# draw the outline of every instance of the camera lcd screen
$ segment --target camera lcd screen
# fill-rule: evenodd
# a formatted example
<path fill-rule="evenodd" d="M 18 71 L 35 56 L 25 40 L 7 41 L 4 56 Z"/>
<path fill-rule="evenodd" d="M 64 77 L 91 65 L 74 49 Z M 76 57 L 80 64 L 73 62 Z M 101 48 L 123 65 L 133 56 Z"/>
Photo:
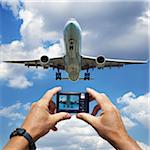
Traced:
<path fill-rule="evenodd" d="M 79 110 L 79 95 L 60 95 L 59 100 L 59 109 L 64 110 Z"/>
<path fill-rule="evenodd" d="M 57 112 L 65 112 L 74 113 L 85 112 L 89 112 L 89 101 L 88 97 L 89 99 L 88 93 L 74 93 L 68 92 L 70 93 L 57 93 Z"/>

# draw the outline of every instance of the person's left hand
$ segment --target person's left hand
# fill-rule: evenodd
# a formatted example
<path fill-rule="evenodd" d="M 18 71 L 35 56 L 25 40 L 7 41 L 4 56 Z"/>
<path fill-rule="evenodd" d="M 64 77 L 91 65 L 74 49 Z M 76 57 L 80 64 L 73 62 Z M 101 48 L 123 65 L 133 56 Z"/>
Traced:
<path fill-rule="evenodd" d="M 54 131 L 55 131 L 58 129 L 55 127 L 58 122 L 66 119 L 70 119 L 71 117 L 72 116 L 68 113 L 62 112 L 58 113 L 54 113 L 56 112 L 56 108 L 52 100 L 53 95 L 54 95 L 61 90 L 61 87 L 56 87 L 52 89 L 46 92 L 46 93 L 39 101 L 32 104 L 31 109 L 22 126 L 21 127 L 25 129 L 31 135 L 34 140 L 35 141 L 36 141 L 41 137 L 48 133 L 51 129 Z"/>

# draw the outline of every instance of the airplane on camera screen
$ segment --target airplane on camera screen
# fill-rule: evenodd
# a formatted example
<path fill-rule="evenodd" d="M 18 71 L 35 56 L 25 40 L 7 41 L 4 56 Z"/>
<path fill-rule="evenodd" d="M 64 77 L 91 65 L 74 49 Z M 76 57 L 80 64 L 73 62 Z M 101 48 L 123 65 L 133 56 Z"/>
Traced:
<path fill-rule="evenodd" d="M 99 57 L 95 57 L 85 56 L 81 55 L 81 37 L 82 33 L 81 28 L 78 22 L 73 18 L 71 18 L 66 24 L 64 28 L 64 34 L 65 54 L 63 57 L 51 58 L 45 55 L 41 56 L 41 58 L 36 60 L 29 60 L 9 61 L 5 61 L 3 62 L 10 63 L 16 63 L 23 64 L 28 67 L 33 66 L 37 67 L 35 68 L 42 67 L 45 69 L 51 68 L 55 69 L 56 68 L 57 69 L 56 76 L 56 80 L 69 79 L 73 81 L 80 79 L 87 80 L 91 80 L 90 76 L 89 69 L 95 68 L 102 69 L 106 67 L 121 67 L 125 65 L 132 64 L 143 64 L 147 62 L 148 61 L 133 60 L 129 60 L 115 59 L 107 58 L 102 55 L 97 56 Z M 68 78 L 62 78 L 60 70 L 65 70 L 68 74 Z M 79 78 L 81 69 L 82 70 L 86 70 L 86 73 L 85 73 L 83 78 Z"/>
<path fill-rule="evenodd" d="M 67 108 L 71 107 L 72 109 L 74 105 L 79 105 L 78 97 L 76 101 L 75 99 L 73 102 L 71 95 L 66 95 L 66 99 L 64 98 L 65 99 L 62 98 L 59 103 L 62 104 L 64 104 L 64 108 L 66 106 Z"/>

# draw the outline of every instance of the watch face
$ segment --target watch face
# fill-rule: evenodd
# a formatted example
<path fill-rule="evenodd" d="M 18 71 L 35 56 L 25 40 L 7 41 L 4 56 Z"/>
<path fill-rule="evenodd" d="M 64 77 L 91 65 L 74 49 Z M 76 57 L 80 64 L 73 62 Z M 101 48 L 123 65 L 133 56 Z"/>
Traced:
<path fill-rule="evenodd" d="M 19 135 L 23 135 L 25 133 L 25 129 L 17 128 L 16 130 Z"/>

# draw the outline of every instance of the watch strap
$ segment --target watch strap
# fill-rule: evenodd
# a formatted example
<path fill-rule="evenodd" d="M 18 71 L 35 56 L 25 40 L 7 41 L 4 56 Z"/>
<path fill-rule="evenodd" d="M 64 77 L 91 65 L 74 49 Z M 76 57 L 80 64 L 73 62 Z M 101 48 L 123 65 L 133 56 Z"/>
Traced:
<path fill-rule="evenodd" d="M 32 138 L 29 133 L 26 132 L 22 135 L 28 140 L 29 144 L 29 149 L 32 150 L 36 150 L 36 147 L 34 142 Z"/>
<path fill-rule="evenodd" d="M 29 143 L 29 150 L 36 150 L 35 142 L 34 141 L 30 134 L 26 132 L 26 130 L 22 128 L 16 128 L 16 130 L 11 133 L 10 138 L 10 139 L 15 136 L 23 136 Z"/>

